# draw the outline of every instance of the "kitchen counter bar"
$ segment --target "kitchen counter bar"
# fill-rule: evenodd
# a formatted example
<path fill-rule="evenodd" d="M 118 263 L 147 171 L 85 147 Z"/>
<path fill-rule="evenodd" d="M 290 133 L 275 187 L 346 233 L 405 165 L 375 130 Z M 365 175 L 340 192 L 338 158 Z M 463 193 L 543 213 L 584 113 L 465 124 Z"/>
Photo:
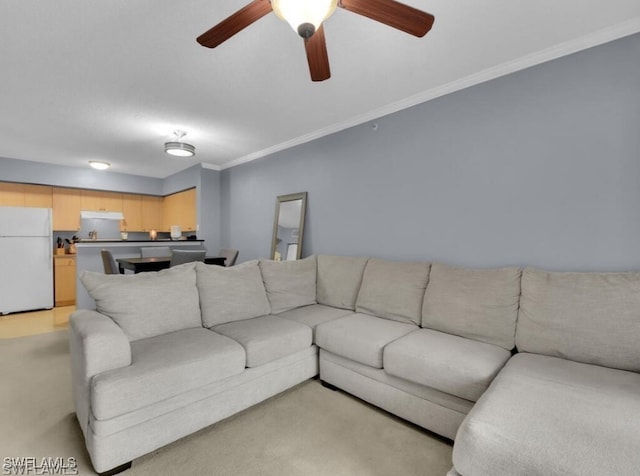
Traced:
<path fill-rule="evenodd" d="M 109 248 L 113 247 L 150 246 L 201 246 L 204 240 L 172 240 L 168 239 L 164 240 L 160 239 L 156 240 L 115 240 L 100 239 L 96 240 L 81 240 L 76 243 L 78 247 L 92 247 Z"/>

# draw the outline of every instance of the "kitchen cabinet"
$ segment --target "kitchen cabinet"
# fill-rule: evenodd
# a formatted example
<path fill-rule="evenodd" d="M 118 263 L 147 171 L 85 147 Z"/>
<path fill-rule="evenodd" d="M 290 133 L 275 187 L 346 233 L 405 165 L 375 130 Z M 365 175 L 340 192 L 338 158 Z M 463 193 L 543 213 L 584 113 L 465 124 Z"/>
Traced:
<path fill-rule="evenodd" d="M 23 184 L 7 182 L 0 182 L 0 206 L 24 206 L 24 199 Z"/>
<path fill-rule="evenodd" d="M 55 306 L 63 306 L 74 305 L 76 301 L 76 259 L 75 255 L 58 255 L 54 257 L 54 284 Z"/>
<path fill-rule="evenodd" d="M 142 204 L 143 196 L 135 194 L 122 194 L 122 211 L 125 219 L 121 221 L 120 226 L 121 231 L 143 231 L 143 215 Z"/>
<path fill-rule="evenodd" d="M 164 230 L 168 231 L 172 225 L 179 225 L 183 231 L 196 231 L 197 226 L 196 211 L 196 189 L 192 188 L 184 191 L 169 195 L 164 198 L 163 218 Z"/>
<path fill-rule="evenodd" d="M 163 213 L 164 201 L 163 197 L 151 196 L 146 196 L 142 196 L 142 231 L 158 230 L 157 231 L 163 230 Z M 125 219 L 127 218 L 125 213 Z"/>
<path fill-rule="evenodd" d="M 53 229 L 59 231 L 78 231 L 80 228 L 80 214 L 82 202 L 81 190 L 68 188 L 53 187 L 52 196 L 53 218 Z"/>
<path fill-rule="evenodd" d="M 34 207 L 45 208 L 52 208 L 52 186 L 47 186 L 6 182 L 0 182 L 0 206 Z"/>
<path fill-rule="evenodd" d="M 104 211 L 109 211 L 122 212 L 123 202 L 123 193 L 98 191 L 92 190 L 81 190 L 81 210 Z"/>
<path fill-rule="evenodd" d="M 24 187 L 24 199 L 25 201 L 24 206 L 28 207 L 47 208 L 52 208 L 52 191 L 53 187 L 49 186 L 25 184 Z"/>

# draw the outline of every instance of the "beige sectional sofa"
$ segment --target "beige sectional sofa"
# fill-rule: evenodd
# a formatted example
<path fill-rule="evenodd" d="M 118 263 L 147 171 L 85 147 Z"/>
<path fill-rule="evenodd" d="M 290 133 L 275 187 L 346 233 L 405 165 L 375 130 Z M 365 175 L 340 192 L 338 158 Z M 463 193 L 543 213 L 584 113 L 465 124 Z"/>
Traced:
<path fill-rule="evenodd" d="M 372 258 L 319 255 L 293 262 L 254 261 L 230 268 L 190 264 L 155 273 L 121 276 L 85 273 L 80 277 L 96 303 L 96 311 L 78 310 L 71 318 L 71 359 L 76 411 L 95 470 L 99 472 L 126 470 L 130 461 L 319 374 L 325 385 L 337 387 L 408 420 L 455 441 L 451 475 L 479 475 L 640 474 L 640 348 L 640 273 L 550 273 L 532 269 L 511 268 L 476 270 L 455 268 L 442 264 L 394 262 Z"/>

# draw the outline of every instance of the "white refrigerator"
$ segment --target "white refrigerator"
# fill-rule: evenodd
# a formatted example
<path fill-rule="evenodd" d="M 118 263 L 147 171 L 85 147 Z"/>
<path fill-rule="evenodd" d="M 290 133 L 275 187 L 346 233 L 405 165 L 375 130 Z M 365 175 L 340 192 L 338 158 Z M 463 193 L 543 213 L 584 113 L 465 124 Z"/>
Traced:
<path fill-rule="evenodd" d="M 52 213 L 51 208 L 0 207 L 0 314 L 41 309 L 49 309 L 53 307 L 53 270 Z"/>

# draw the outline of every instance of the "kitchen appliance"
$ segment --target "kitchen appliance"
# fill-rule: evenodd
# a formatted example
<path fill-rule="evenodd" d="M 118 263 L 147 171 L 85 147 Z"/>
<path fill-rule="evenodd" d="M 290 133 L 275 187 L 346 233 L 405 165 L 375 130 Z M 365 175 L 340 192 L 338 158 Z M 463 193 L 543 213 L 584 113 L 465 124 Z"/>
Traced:
<path fill-rule="evenodd" d="M 53 307 L 53 269 L 52 212 L 51 208 L 0 207 L 0 314 L 39 309 L 49 309 Z"/>

